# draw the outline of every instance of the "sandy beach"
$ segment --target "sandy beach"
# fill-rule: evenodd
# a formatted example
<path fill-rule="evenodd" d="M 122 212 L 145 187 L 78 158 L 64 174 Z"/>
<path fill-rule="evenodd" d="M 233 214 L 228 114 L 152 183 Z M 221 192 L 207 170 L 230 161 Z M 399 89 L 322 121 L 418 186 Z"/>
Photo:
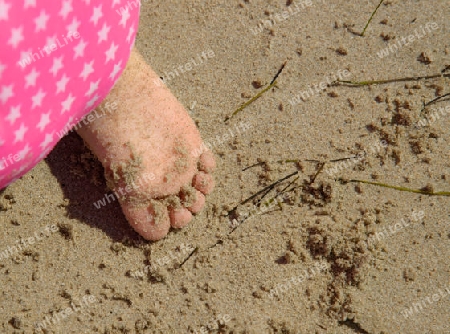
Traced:
<path fill-rule="evenodd" d="M 166 333 L 413 334 L 450 334 L 450 99 L 446 96 L 423 108 L 424 104 L 450 92 L 450 7 L 448 1 L 384 0 L 363 36 L 359 35 L 380 1 L 291 0 L 169 1 L 143 0 L 136 47 L 193 117 L 207 145 L 217 155 L 216 191 L 207 197 L 207 206 L 186 228 L 171 231 L 162 241 L 147 242 L 132 230 L 106 185 L 101 165 L 75 132 L 68 132 L 45 160 L 16 182 L 0 192 L 0 290 L 0 333 Z M 365 85 L 334 84 L 336 80 L 358 81 L 389 80 L 393 82 Z M 263 91 L 259 97 L 232 117 L 233 111 Z M 268 88 L 277 74 L 275 84 Z"/>

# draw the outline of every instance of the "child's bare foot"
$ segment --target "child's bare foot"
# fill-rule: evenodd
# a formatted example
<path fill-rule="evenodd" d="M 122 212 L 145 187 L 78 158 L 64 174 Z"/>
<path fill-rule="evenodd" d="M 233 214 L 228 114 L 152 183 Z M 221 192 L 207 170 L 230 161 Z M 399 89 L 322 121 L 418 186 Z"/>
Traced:
<path fill-rule="evenodd" d="M 117 195 L 124 213 L 130 224 L 140 235 L 149 240 L 157 240 L 163 238 L 171 227 L 180 228 L 186 225 L 192 218 L 192 214 L 201 210 L 205 202 L 205 195 L 212 191 L 214 184 L 210 173 L 215 169 L 215 161 L 211 151 L 205 151 L 197 128 L 183 107 L 163 84 L 158 85 L 159 78 L 144 61 L 137 51 L 133 51 L 126 68 L 116 85 L 102 104 L 118 105 L 117 110 L 79 128 L 78 132 L 103 164 L 108 185 Z"/>

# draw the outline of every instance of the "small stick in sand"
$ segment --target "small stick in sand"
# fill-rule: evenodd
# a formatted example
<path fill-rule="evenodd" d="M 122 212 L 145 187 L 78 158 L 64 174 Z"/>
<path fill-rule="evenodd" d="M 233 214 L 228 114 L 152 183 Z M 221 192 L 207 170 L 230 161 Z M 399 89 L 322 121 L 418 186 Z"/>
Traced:
<path fill-rule="evenodd" d="M 425 102 L 421 111 L 421 113 L 423 112 L 426 107 L 437 102 L 442 99 L 448 96 L 450 96 L 450 93 L 448 93 L 437 97 L 430 101 L 426 103 Z"/>
<path fill-rule="evenodd" d="M 415 193 L 432 196 L 450 196 L 450 192 L 446 191 L 435 192 L 429 187 L 425 187 L 421 189 L 414 189 L 386 184 L 382 183 L 353 179 L 349 180 L 345 180 L 341 178 L 339 181 L 344 184 L 350 182 L 354 182 L 368 184 L 387 188 L 394 189 L 400 191 L 410 192 Z"/>
<path fill-rule="evenodd" d="M 226 122 L 236 115 L 236 114 L 244 109 L 249 105 L 259 98 L 261 96 L 267 91 L 271 89 L 272 87 L 276 86 L 276 80 L 283 70 L 287 62 L 288 61 L 285 61 L 280 68 L 275 76 L 267 87 L 253 97 L 248 101 L 244 103 L 229 116 L 228 115 L 224 121 Z"/>
<path fill-rule="evenodd" d="M 379 84 L 384 84 L 396 82 L 414 81 L 444 77 L 450 77 L 450 73 L 446 74 L 438 74 L 427 76 L 422 76 L 408 77 L 392 79 L 383 80 L 363 81 L 349 81 L 337 80 L 332 82 L 331 85 L 335 86 L 341 84 L 349 85 L 354 86 L 363 86 Z"/>
<path fill-rule="evenodd" d="M 367 28 L 374 16 L 377 11 L 383 2 L 385 0 L 381 0 L 377 7 L 376 8 L 372 13 L 361 34 L 361 36 L 364 36 L 364 34 Z"/>

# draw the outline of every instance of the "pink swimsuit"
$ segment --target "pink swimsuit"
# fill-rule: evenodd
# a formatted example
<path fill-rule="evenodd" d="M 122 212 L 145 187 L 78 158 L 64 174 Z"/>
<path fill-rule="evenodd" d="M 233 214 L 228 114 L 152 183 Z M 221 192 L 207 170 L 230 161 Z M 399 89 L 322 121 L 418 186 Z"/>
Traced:
<path fill-rule="evenodd" d="M 48 154 L 67 130 L 95 108 L 106 96 L 112 88 L 125 66 L 133 46 L 139 19 L 139 0 L 0 0 L 0 190 L 31 169 Z"/>

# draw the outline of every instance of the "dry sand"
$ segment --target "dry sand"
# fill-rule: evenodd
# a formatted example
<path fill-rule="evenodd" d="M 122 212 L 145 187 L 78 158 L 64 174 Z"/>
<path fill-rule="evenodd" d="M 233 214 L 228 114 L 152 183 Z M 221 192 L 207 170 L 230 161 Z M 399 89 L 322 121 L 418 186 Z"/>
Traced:
<path fill-rule="evenodd" d="M 158 242 L 145 242 L 128 225 L 116 202 L 97 210 L 93 204 L 107 192 L 100 165 L 74 133 L 64 138 L 46 160 L 0 194 L 1 254 L 21 238 L 41 237 L 11 256 L 0 257 L 1 308 L 0 333 L 33 333 L 35 324 L 54 317 L 46 333 L 369 333 L 450 333 L 449 228 L 449 197 L 424 195 L 365 184 L 338 182 L 338 178 L 366 180 L 419 189 L 450 190 L 450 161 L 449 138 L 450 112 L 424 126 L 418 126 L 422 103 L 449 92 L 447 77 L 364 87 L 333 86 L 320 88 L 320 84 L 341 72 L 352 80 L 389 79 L 439 73 L 450 65 L 449 1 L 385 0 L 363 38 L 350 31 L 360 32 L 379 1 L 313 1 L 298 13 L 288 12 L 283 21 L 277 20 L 291 0 L 165 1 L 143 1 L 137 47 L 161 76 L 212 49 L 215 56 L 168 81 L 168 86 L 191 112 L 205 140 L 211 144 L 218 160 L 217 189 L 209 198 L 207 208 L 190 225 Z M 292 177 L 276 185 L 265 200 L 286 189 L 282 203 L 242 221 L 245 213 L 252 210 L 258 198 L 240 206 L 242 201 L 274 182 L 297 171 Z M 287 64 L 273 88 L 225 124 L 225 117 L 269 83 L 286 60 Z M 376 53 L 416 31 L 422 36 L 381 59 Z M 423 120 L 439 108 L 450 108 L 450 101 L 445 99 L 425 110 Z M 251 33 L 269 14 L 276 22 L 258 34 Z M 311 87 L 315 92 L 294 106 L 289 101 Z M 422 33 L 421 27 L 434 22 L 438 27 Z M 241 123 L 251 127 L 239 133 L 234 128 Z M 344 163 L 327 161 L 358 156 Z M 300 163 L 278 163 L 287 159 L 299 159 Z M 234 218 L 238 226 L 233 230 L 229 227 Z M 321 162 L 327 162 L 315 179 Z"/>

